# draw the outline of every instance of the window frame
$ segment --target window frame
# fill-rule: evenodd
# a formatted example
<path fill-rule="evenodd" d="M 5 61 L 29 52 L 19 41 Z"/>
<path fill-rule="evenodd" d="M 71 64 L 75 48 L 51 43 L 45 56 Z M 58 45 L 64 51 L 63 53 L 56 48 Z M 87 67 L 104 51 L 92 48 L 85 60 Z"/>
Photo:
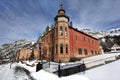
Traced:
<path fill-rule="evenodd" d="M 81 55 L 82 55 L 82 48 L 78 48 L 78 54 Z"/>
<path fill-rule="evenodd" d="M 68 44 L 66 44 L 66 54 L 68 54 Z"/>
<path fill-rule="evenodd" d="M 60 26 L 60 36 L 63 36 L 63 28 L 64 27 Z"/>
<path fill-rule="evenodd" d="M 84 54 L 87 55 L 88 55 L 88 53 L 87 49 L 84 49 Z"/>
<path fill-rule="evenodd" d="M 60 53 L 63 54 L 63 44 L 60 44 Z"/>

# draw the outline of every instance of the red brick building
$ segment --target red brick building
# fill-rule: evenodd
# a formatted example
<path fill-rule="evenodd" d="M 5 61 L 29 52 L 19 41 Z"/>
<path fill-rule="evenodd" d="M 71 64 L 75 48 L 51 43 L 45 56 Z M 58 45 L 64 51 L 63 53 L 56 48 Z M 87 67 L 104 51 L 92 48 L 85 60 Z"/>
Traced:
<path fill-rule="evenodd" d="M 21 48 L 16 54 L 16 59 L 17 61 L 22 60 L 29 60 L 32 54 L 33 59 L 40 59 L 40 51 L 35 48 L 30 48 L 32 49 L 28 48 Z"/>
<path fill-rule="evenodd" d="M 54 22 L 54 28 L 48 31 L 47 33 L 40 37 L 39 42 L 41 43 L 40 46 L 42 48 L 43 46 L 45 46 L 43 47 L 47 49 L 43 49 L 45 50 L 41 49 L 41 50 L 41 54 L 44 54 L 46 58 L 51 58 L 51 60 L 56 61 L 60 60 L 64 61 L 68 61 L 72 58 L 76 58 L 80 59 L 86 57 L 95 55 L 100 54 L 99 44 L 98 39 L 95 38 L 80 31 L 76 29 L 72 26 L 72 24 L 71 22 L 69 26 L 69 18 L 66 14 L 65 10 L 63 8 L 61 4 L 59 11 L 58 9 L 58 13 L 55 17 L 54 20 L 55 24 Z"/>

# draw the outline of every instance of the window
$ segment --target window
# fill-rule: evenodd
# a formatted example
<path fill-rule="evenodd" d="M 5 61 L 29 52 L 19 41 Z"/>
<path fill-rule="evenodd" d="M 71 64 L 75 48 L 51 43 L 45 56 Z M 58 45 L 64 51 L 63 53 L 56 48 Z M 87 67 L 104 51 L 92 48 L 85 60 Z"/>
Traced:
<path fill-rule="evenodd" d="M 88 37 L 88 41 L 90 44 L 90 39 Z"/>
<path fill-rule="evenodd" d="M 54 33 L 51 34 L 52 38 L 52 42 L 54 39 Z"/>
<path fill-rule="evenodd" d="M 60 26 L 60 36 L 64 35 L 63 34 L 62 26 Z"/>
<path fill-rule="evenodd" d="M 92 49 L 91 52 L 92 56 L 94 53 Z"/>
<path fill-rule="evenodd" d="M 80 48 L 78 48 L 78 51 L 79 55 L 82 55 L 82 49 Z"/>
<path fill-rule="evenodd" d="M 47 54 L 47 50 L 43 50 L 43 54 Z"/>
<path fill-rule="evenodd" d="M 58 53 L 58 45 L 56 43 L 56 53 Z"/>
<path fill-rule="evenodd" d="M 87 50 L 88 49 L 84 49 L 84 54 L 87 55 L 88 55 Z"/>
<path fill-rule="evenodd" d="M 84 36 L 84 41 L 86 41 L 86 38 Z"/>
<path fill-rule="evenodd" d="M 69 35 L 68 34 L 67 31 L 67 27 L 65 27 L 65 36 Z"/>
<path fill-rule="evenodd" d="M 97 52 L 95 51 L 96 56 L 97 54 Z"/>
<path fill-rule="evenodd" d="M 49 46 L 49 52 L 51 52 L 51 48 Z"/>
<path fill-rule="evenodd" d="M 50 34 L 50 39 L 52 42 L 52 34 Z"/>
<path fill-rule="evenodd" d="M 98 53 L 99 54 L 100 54 L 99 50 Z"/>
<path fill-rule="evenodd" d="M 68 44 L 66 44 L 66 53 L 68 53 Z"/>
<path fill-rule="evenodd" d="M 78 36 L 76 34 L 76 42 L 78 40 Z"/>
<path fill-rule="evenodd" d="M 120 51 L 119 47 L 118 49 L 117 47 L 116 51 Z"/>
<path fill-rule="evenodd" d="M 56 28 L 56 37 L 58 34 L 58 28 Z"/>
<path fill-rule="evenodd" d="M 94 43 L 94 41 L 92 40 L 93 45 Z"/>
<path fill-rule="evenodd" d="M 63 53 L 63 44 L 60 44 L 60 53 Z"/>
<path fill-rule="evenodd" d="M 54 37 L 53 33 L 51 33 L 50 36 L 50 40 L 53 41 Z"/>
<path fill-rule="evenodd" d="M 48 42 L 48 35 L 46 38 L 46 42 Z"/>
<path fill-rule="evenodd" d="M 95 41 L 95 44 L 97 44 L 97 41 Z"/>

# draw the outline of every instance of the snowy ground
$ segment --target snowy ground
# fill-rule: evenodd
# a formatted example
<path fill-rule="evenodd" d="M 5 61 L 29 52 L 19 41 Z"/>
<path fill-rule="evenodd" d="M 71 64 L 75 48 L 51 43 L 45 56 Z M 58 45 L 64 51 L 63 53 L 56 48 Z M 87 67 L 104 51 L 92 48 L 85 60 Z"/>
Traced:
<path fill-rule="evenodd" d="M 87 63 L 99 60 L 107 58 L 114 56 L 120 55 L 120 53 L 112 53 L 110 52 L 106 54 L 98 55 L 94 56 L 82 59 L 85 63 Z"/>
<path fill-rule="evenodd" d="M 61 63 L 61 67 L 68 66 L 69 65 L 73 66 L 71 65 L 77 64 L 75 65 L 83 63 L 84 60 L 84 64 L 85 63 L 87 68 L 89 68 L 99 65 L 100 65 L 102 64 L 100 63 L 105 64 L 105 61 L 117 60 L 116 59 L 115 57 L 119 55 L 120 55 L 120 53 L 113 53 L 109 52 L 106 54 L 98 55 L 90 57 L 85 58 L 80 61 L 73 62 L 65 63 Z M 49 72 L 54 72 L 58 70 L 58 63 L 56 63 L 50 62 L 51 65 L 49 65 L 51 66 L 44 69 L 45 70 Z"/>
<path fill-rule="evenodd" d="M 13 64 L 10 70 L 10 63 L 8 64 L 0 65 L 0 80 L 28 80 L 29 78 L 24 71 L 20 70 L 22 71 L 16 71 L 15 68 L 17 65 L 15 64 Z"/>
<path fill-rule="evenodd" d="M 68 77 L 63 77 L 59 78 L 57 75 L 47 72 L 43 70 L 41 70 L 37 72 L 35 71 L 35 67 L 26 66 L 26 64 L 16 63 L 15 62 L 12 66 L 11 70 L 10 68 L 10 64 L 8 64 L 0 65 L 0 80 L 74 80 L 72 79 L 79 80 L 90 80 L 88 78 L 81 75 L 77 75 L 76 73 L 76 75 L 66 76 Z M 18 70 L 20 71 L 15 72 L 15 67 L 17 66 L 22 67 L 30 72 L 30 76 L 25 73 L 27 72 L 22 71 Z"/>
<path fill-rule="evenodd" d="M 23 64 L 19 63 L 18 65 L 23 67 L 31 72 L 31 77 L 32 75 L 34 79 L 37 80 L 74 80 L 72 79 L 79 80 L 90 80 L 88 78 L 80 75 L 75 74 L 77 75 L 66 76 L 68 77 L 62 77 L 60 78 L 56 75 L 43 70 L 41 70 L 37 72 L 34 70 L 37 68 L 33 67 L 25 66 L 25 64 Z"/>
<path fill-rule="evenodd" d="M 85 72 L 85 74 L 82 74 L 91 80 L 120 80 L 120 60 L 116 60 L 118 61 L 115 61 L 105 65 L 91 69 Z M 81 75 L 80 72 L 79 75 Z"/>
<path fill-rule="evenodd" d="M 78 80 L 120 80 L 120 75 L 119 77 L 120 71 L 120 60 L 118 60 L 113 62 L 112 62 L 108 64 L 88 70 L 83 74 L 84 73 L 78 73 L 70 76 L 64 77 L 59 78 L 57 75 L 47 72 L 43 70 L 41 70 L 37 72 L 35 72 L 35 67 L 31 67 L 24 65 L 26 64 L 17 63 L 19 64 L 15 63 L 13 64 L 11 70 L 10 68 L 10 64 L 0 65 L 0 80 L 75 80 L 73 79 Z M 25 72 L 20 72 L 22 71 L 15 73 L 15 67 L 17 66 L 24 67 L 26 69 L 30 71 L 30 75 L 34 78 L 32 79 L 30 79 L 28 75 L 27 76 Z"/>
<path fill-rule="evenodd" d="M 120 60 L 116 60 L 118 61 L 110 62 L 112 63 L 107 64 L 94 68 L 91 69 L 86 71 L 83 75 L 83 73 L 79 73 L 72 75 L 64 77 L 59 78 L 57 75 L 53 74 L 43 70 L 41 70 L 37 72 L 36 73 L 36 68 L 35 66 L 33 67 L 28 66 L 25 64 L 20 63 L 16 63 L 12 64 L 11 70 L 10 67 L 10 63 L 6 64 L 0 65 L 0 80 L 75 80 L 73 79 L 78 80 L 120 80 L 120 75 L 119 77 L 120 71 Z M 114 54 L 102 54 L 104 55 L 95 56 L 87 58 L 84 59 L 85 63 L 91 62 L 95 60 L 101 59 L 113 56 L 120 55 L 120 53 Z M 32 65 L 33 63 L 36 64 L 37 61 L 30 61 L 32 62 L 26 61 L 27 64 Z M 70 65 L 75 64 L 73 63 L 62 63 L 61 66 L 68 65 Z M 59 64 L 51 62 L 51 64 L 55 65 L 55 66 Z M 81 62 L 82 61 L 77 61 L 76 63 L 75 61 L 76 64 Z"/>

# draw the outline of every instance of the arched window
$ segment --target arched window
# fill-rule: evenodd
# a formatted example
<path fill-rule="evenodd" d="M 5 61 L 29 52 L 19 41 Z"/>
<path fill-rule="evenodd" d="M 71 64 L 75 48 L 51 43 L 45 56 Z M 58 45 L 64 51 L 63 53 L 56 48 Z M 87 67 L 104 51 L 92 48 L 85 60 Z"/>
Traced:
<path fill-rule="evenodd" d="M 56 53 L 58 53 L 58 45 L 56 43 Z"/>
<path fill-rule="evenodd" d="M 60 27 L 60 36 L 64 35 L 63 34 L 63 30 L 61 25 Z"/>
<path fill-rule="evenodd" d="M 66 44 L 66 52 L 68 55 L 68 44 Z"/>
<path fill-rule="evenodd" d="M 56 28 L 56 36 L 58 36 L 58 28 Z"/>
<path fill-rule="evenodd" d="M 60 53 L 63 53 L 63 44 L 60 44 Z"/>
<path fill-rule="evenodd" d="M 66 26 L 65 28 L 65 36 L 67 36 L 68 35 L 67 28 Z"/>

